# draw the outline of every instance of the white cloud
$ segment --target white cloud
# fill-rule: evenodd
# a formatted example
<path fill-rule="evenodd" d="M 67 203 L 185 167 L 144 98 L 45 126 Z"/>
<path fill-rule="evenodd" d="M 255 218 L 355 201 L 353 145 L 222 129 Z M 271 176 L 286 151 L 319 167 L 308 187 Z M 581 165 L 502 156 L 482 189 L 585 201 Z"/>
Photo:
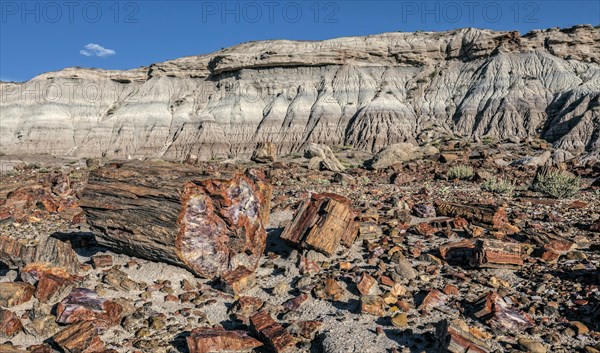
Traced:
<path fill-rule="evenodd" d="M 93 43 L 89 43 L 84 47 L 85 49 L 80 50 L 80 54 L 86 56 L 93 56 L 104 57 L 114 55 L 117 53 L 114 50 L 105 48 L 100 45 Z"/>

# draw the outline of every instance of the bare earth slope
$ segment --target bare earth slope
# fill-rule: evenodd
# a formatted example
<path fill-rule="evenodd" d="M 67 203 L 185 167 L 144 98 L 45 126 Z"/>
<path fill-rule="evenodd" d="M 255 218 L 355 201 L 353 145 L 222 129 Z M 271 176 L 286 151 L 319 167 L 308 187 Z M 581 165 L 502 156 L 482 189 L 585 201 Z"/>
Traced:
<path fill-rule="evenodd" d="M 281 154 L 300 149 L 309 142 L 347 145 L 373 152 L 393 143 L 413 140 L 423 132 L 452 133 L 476 139 L 490 136 L 505 139 L 522 139 L 539 136 L 552 142 L 555 147 L 578 152 L 600 150 L 600 27 L 577 26 L 569 29 L 551 29 L 525 34 L 473 29 L 463 29 L 446 32 L 389 33 L 364 37 L 352 37 L 313 42 L 277 40 L 245 43 L 210 54 L 182 58 L 128 71 L 70 68 L 40 75 L 25 83 L 0 83 L 0 154 L 32 154 L 41 151 L 53 154 L 87 157 L 155 157 L 169 159 L 183 159 L 193 155 L 203 158 L 249 155 L 259 141 L 274 141 Z"/>

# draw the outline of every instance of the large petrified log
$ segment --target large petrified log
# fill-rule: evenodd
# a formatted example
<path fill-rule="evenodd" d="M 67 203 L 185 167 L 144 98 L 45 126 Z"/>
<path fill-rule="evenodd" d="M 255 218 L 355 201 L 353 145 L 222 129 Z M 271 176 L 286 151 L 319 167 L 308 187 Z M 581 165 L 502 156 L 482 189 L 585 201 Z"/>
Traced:
<path fill-rule="evenodd" d="M 328 193 L 312 194 L 310 200 L 304 201 L 297 210 L 294 217 L 289 225 L 285 229 L 280 237 L 293 245 L 313 249 L 328 255 L 332 255 L 340 243 L 350 248 L 356 237 L 358 230 L 358 225 L 354 220 L 355 214 L 351 207 L 351 202 L 346 198 L 336 194 Z"/>
<path fill-rule="evenodd" d="M 236 173 L 226 178 L 211 178 L 201 170 L 190 166 L 166 163 L 131 162 L 127 163 L 111 163 L 92 172 L 82 196 L 81 205 L 91 226 L 99 233 L 97 239 L 99 243 L 116 251 L 156 261 L 166 262 L 187 268 L 200 277 L 215 278 L 241 267 L 254 271 L 265 248 L 266 236 L 265 226 L 268 220 L 272 188 L 265 181 L 263 173 L 256 170 L 249 170 L 244 173 Z"/>

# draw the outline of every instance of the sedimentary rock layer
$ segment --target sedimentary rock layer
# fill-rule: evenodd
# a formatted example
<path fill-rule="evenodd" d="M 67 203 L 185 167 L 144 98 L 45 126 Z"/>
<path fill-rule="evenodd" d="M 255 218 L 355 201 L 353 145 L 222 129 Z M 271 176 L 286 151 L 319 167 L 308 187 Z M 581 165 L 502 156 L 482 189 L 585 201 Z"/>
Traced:
<path fill-rule="evenodd" d="M 581 152 L 600 148 L 600 28 L 588 26 L 577 26 L 572 28 L 537 30 L 522 36 L 517 32 L 500 32 L 467 28 L 445 32 L 388 33 L 363 37 L 351 37 L 320 41 L 296 41 L 276 40 L 245 43 L 205 55 L 186 57 L 128 71 L 114 71 L 74 68 L 42 74 L 24 83 L 1 83 L 0 154 L 29 154 L 41 151 L 60 155 L 122 157 L 156 157 L 172 159 L 250 156 L 258 142 L 274 142 L 280 154 L 301 149 L 311 142 L 351 146 L 370 151 L 377 151 L 390 144 L 413 140 L 425 131 L 456 134 L 476 139 L 487 136 L 518 139 L 539 136 L 564 149 Z"/>

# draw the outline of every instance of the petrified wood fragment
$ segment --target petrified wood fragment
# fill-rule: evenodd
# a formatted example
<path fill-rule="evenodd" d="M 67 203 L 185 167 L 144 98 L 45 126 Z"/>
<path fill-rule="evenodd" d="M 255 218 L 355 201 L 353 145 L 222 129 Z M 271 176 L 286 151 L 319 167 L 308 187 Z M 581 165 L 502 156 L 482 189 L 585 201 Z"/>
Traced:
<path fill-rule="evenodd" d="M 453 242 L 440 246 L 439 251 L 442 258 L 450 263 L 468 263 L 473 256 L 475 249 L 475 240 L 472 239 L 468 240 L 464 240 L 456 242 Z"/>
<path fill-rule="evenodd" d="M 19 332 L 23 330 L 23 325 L 19 319 L 12 311 L 4 309 L 0 309 L 0 337 L 7 337 L 9 338 L 15 335 Z"/>
<path fill-rule="evenodd" d="M 228 330 L 221 328 L 201 327 L 191 331 L 190 335 L 186 338 L 188 347 L 190 353 L 234 352 L 248 352 L 255 348 L 262 346 L 261 342 L 249 336 L 247 332 L 238 330 Z"/>
<path fill-rule="evenodd" d="M 20 273 L 21 277 L 24 281 L 37 286 L 34 295 L 41 303 L 55 302 L 61 299 L 72 288 L 77 277 L 73 276 L 64 269 L 63 268 L 51 266 L 45 263 L 32 263 L 25 266 Z"/>
<path fill-rule="evenodd" d="M 481 239 L 476 242 L 474 254 L 471 265 L 482 267 L 501 267 L 512 266 L 514 267 L 523 265 L 522 252 L 523 254 L 522 248 L 520 243 L 515 243 L 492 239 Z"/>
<path fill-rule="evenodd" d="M 382 297 L 375 295 L 362 295 L 360 298 L 360 312 L 366 314 L 377 316 L 384 317 L 386 312 L 385 307 L 385 303 Z"/>
<path fill-rule="evenodd" d="M 285 229 L 280 237 L 293 245 L 316 250 L 328 255 L 332 255 L 340 243 L 348 247 L 352 245 L 357 235 L 358 227 L 354 220 L 356 213 L 352 210 L 350 200 L 340 195 L 329 193 L 312 194 L 310 200 L 304 201 L 297 210 L 291 222 Z"/>
<path fill-rule="evenodd" d="M 481 298 L 474 303 L 475 311 L 474 315 L 479 318 L 488 322 L 493 327 L 508 332 L 516 332 L 531 327 L 535 324 L 529 315 L 511 306 L 499 295 L 495 292 L 490 292 L 489 294 Z"/>
<path fill-rule="evenodd" d="M 121 305 L 115 302 L 99 297 L 95 291 L 88 289 L 80 288 L 76 288 L 64 299 L 58 304 L 56 309 L 57 315 L 56 322 L 64 324 L 70 324 L 87 321 L 93 321 L 97 327 L 109 327 L 117 324 L 121 321 L 123 309 Z"/>
<path fill-rule="evenodd" d="M 489 353 L 491 350 L 484 340 L 476 334 L 479 330 L 472 329 L 465 324 L 459 321 L 448 322 L 447 320 L 442 320 L 436 325 L 437 347 L 438 351 L 442 352 L 459 353 Z"/>
<path fill-rule="evenodd" d="M 165 163 L 134 163 L 113 163 L 92 172 L 83 194 L 81 203 L 89 223 L 98 233 L 98 242 L 116 251 L 156 261 L 166 262 L 187 268 L 199 276 L 209 278 L 217 277 L 241 267 L 254 271 L 265 247 L 266 235 L 265 226 L 268 221 L 272 189 L 265 181 L 262 172 L 254 170 L 234 174 L 227 178 L 217 179 L 204 175 L 202 170 L 189 166 Z"/>
<path fill-rule="evenodd" d="M 467 205 L 436 200 L 435 204 L 438 215 L 453 217 L 461 217 L 470 222 L 487 224 L 491 225 L 496 229 L 501 229 L 508 224 L 505 208 L 501 207 L 496 208 L 490 207 Z"/>
<path fill-rule="evenodd" d="M 39 240 L 31 241 L 4 236 L 0 236 L 0 262 L 4 263 L 10 267 L 17 268 L 21 268 L 30 263 L 35 262 L 44 262 L 61 267 L 72 273 L 76 273 L 80 266 L 77 255 L 69 243 L 61 241 L 55 238 L 51 237 Z"/>
<path fill-rule="evenodd" d="M 287 330 L 280 324 L 272 319 L 272 318 L 266 311 L 261 311 L 250 317 L 251 328 L 257 336 L 264 340 L 273 351 L 279 353 L 290 351 L 295 346 L 295 340 Z"/>
<path fill-rule="evenodd" d="M 89 321 L 85 321 L 68 326 L 64 329 L 56 334 L 52 337 L 53 341 L 64 351 L 68 353 L 95 353 L 103 351 L 105 348 L 104 342 L 99 338 L 99 331 L 94 322 Z"/>
<path fill-rule="evenodd" d="M 27 283 L 19 282 L 2 282 L 0 285 L 0 306 L 5 307 L 12 307 L 26 302 L 31 299 L 35 289 L 33 286 Z"/>

